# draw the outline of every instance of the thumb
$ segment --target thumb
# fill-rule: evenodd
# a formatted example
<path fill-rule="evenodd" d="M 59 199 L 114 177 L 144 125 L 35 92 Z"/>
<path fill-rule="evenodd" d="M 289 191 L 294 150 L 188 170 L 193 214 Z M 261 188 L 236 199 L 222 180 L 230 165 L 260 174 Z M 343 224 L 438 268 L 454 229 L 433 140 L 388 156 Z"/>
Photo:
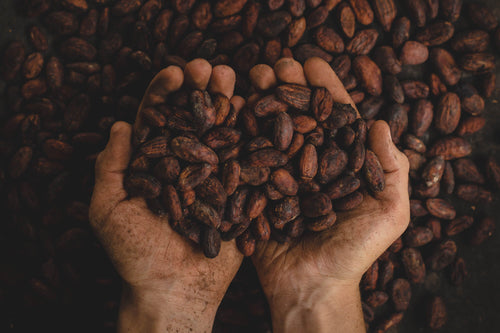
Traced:
<path fill-rule="evenodd" d="M 391 135 L 390 129 L 388 125 L 385 121 L 376 121 L 370 129 L 368 140 L 369 145 L 373 152 L 377 155 L 384 170 L 384 172 L 389 173 L 396 172 L 405 166 L 404 162 L 407 158 L 394 144 Z"/>
<path fill-rule="evenodd" d="M 378 198 L 384 198 L 394 202 L 406 202 L 408 197 L 408 183 L 409 163 L 407 157 L 394 145 L 388 124 L 384 121 L 376 121 L 370 129 L 368 142 L 371 149 L 378 157 L 385 174 L 386 186 L 385 190 L 377 195 Z"/>
<path fill-rule="evenodd" d="M 123 183 L 124 173 L 128 166 L 131 155 L 131 136 L 132 130 L 130 124 L 123 122 L 116 122 L 111 128 L 109 141 L 106 147 L 99 155 L 96 162 L 95 171 L 95 183 L 91 206 L 91 211 L 99 215 L 107 213 L 119 202 L 126 198 L 127 194 L 123 187 Z"/>
<path fill-rule="evenodd" d="M 107 145 L 103 151 L 99 155 L 96 164 L 96 184 L 105 182 L 107 185 L 118 184 L 117 180 L 122 180 L 124 172 L 127 168 L 131 155 L 131 125 L 124 122 L 116 122 L 112 127 L 110 131 L 110 137 Z"/>

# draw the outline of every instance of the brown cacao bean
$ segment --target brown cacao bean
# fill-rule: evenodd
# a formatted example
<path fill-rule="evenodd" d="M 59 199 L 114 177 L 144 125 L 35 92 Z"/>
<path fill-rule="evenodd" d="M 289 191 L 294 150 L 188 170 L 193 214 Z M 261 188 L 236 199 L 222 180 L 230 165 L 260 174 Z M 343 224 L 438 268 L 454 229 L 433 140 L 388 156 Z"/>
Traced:
<path fill-rule="evenodd" d="M 410 302 L 411 296 L 411 288 L 410 284 L 407 280 L 403 279 L 395 279 L 391 287 L 390 295 L 396 311 L 405 311 L 408 307 Z"/>
<path fill-rule="evenodd" d="M 446 323 L 447 319 L 447 314 L 445 305 L 441 297 L 434 297 L 429 304 L 427 308 L 427 316 L 428 324 L 431 329 L 436 330 L 443 327 Z"/>
<path fill-rule="evenodd" d="M 363 86 L 368 93 L 374 96 L 379 96 L 382 92 L 382 77 L 380 68 L 367 56 L 359 56 L 354 59 L 353 64 L 353 69 L 356 76 Z"/>
<path fill-rule="evenodd" d="M 410 282 L 417 284 L 419 283 L 423 283 L 425 279 L 426 273 L 425 265 L 422 256 L 418 250 L 414 248 L 405 248 L 401 253 L 403 265 L 405 269 L 406 274 Z"/>
<path fill-rule="evenodd" d="M 373 9 L 378 20 L 386 32 L 390 31 L 393 22 L 396 17 L 397 13 L 397 9 L 395 4 L 393 0 L 373 0 Z"/>

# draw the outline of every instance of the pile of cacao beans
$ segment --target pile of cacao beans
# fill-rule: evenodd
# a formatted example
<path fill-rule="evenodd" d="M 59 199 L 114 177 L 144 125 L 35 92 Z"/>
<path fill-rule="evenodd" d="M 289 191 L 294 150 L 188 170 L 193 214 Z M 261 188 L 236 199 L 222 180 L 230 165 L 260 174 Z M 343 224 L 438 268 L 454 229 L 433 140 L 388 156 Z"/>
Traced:
<path fill-rule="evenodd" d="M 345 211 L 354 209 L 364 201 L 359 174 L 363 167 L 364 180 L 372 192 L 379 192 L 385 189 L 385 176 L 378 157 L 370 150 L 365 149 L 367 130 L 365 121 L 360 118 L 352 105 L 337 103 L 326 88 L 311 88 L 297 84 L 284 84 L 277 87 L 274 93 L 264 97 L 252 107 L 248 104 L 243 110 L 235 111 L 226 96 L 219 94 L 213 97 L 206 91 L 177 92 L 170 97 L 172 105 L 164 104 L 142 109 L 134 126 L 134 143 L 136 147 L 124 185 L 130 196 L 145 197 L 153 213 L 167 215 L 173 229 L 201 246 L 206 257 L 213 258 L 219 255 L 221 240 L 228 241 L 234 239 L 241 253 L 248 257 L 254 253 L 256 241 L 267 241 L 272 237 L 281 243 L 300 238 L 306 229 L 317 233 L 329 228 L 336 222 L 336 210 Z"/>
<path fill-rule="evenodd" d="M 500 184 L 500 168 L 493 155 L 484 160 L 473 158 L 471 140 L 486 124 L 484 115 L 485 101 L 495 91 L 495 63 L 500 45 L 500 28 L 492 11 L 477 1 L 445 0 L 218 0 L 212 1 L 176 0 L 8 0 L 26 20 L 24 40 L 4 42 L 0 70 L 5 89 L 0 110 L 0 192 L 2 205 L 0 294 L 1 328 L 31 331 L 42 328 L 57 331 L 114 331 L 120 292 L 120 281 L 88 225 L 88 206 L 93 186 L 95 156 L 105 145 L 110 126 L 118 119 L 133 123 L 143 93 L 156 72 L 169 65 L 184 67 L 188 60 L 201 56 L 213 65 L 228 64 L 237 72 L 237 93 L 246 97 L 252 92 L 247 72 L 257 63 L 273 65 L 280 57 L 292 57 L 301 62 L 315 55 L 329 62 L 348 90 L 368 129 L 376 118 L 388 121 L 393 139 L 410 160 L 411 223 L 407 231 L 367 271 L 360 286 L 366 323 L 372 332 L 383 332 L 400 323 L 411 300 L 411 290 L 423 282 L 429 271 L 449 276 L 451 284 L 460 285 L 468 276 L 466 265 L 457 248 L 457 239 L 475 246 L 484 242 L 495 230 L 495 220 L 482 214 L 482 209 L 493 201 Z M 246 261 L 219 309 L 214 332 L 271 330 L 267 305 L 250 264 Z M 436 295 L 428 305 L 428 325 L 434 329 L 446 325 L 446 300 Z"/>

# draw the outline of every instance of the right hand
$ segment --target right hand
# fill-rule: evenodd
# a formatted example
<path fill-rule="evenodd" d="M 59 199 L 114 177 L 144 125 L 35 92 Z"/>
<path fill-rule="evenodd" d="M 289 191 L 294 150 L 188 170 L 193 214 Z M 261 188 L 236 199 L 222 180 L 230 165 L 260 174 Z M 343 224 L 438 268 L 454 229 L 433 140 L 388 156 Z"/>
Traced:
<path fill-rule="evenodd" d="M 332 228 L 317 234 L 307 234 L 298 243 L 282 244 L 272 241 L 258 244 L 255 254 L 252 258 L 271 308 L 275 332 L 284 331 L 316 332 L 321 330 L 321 325 L 309 324 L 302 326 L 296 321 L 307 317 L 311 319 L 324 311 L 332 318 L 332 312 L 342 304 L 347 308 L 350 303 L 356 303 L 353 309 L 355 317 L 359 319 L 361 312 L 361 305 L 359 297 L 359 283 L 364 273 L 372 264 L 407 228 L 410 218 L 409 207 L 408 178 L 409 164 L 406 156 L 395 147 L 392 141 L 388 125 L 383 120 L 374 123 L 370 129 L 367 142 L 371 149 L 378 157 L 384 170 L 386 185 L 384 191 L 371 195 L 366 194 L 363 203 L 352 211 L 338 213 L 336 222 Z M 291 59 L 282 59 L 275 65 L 274 74 L 267 69 L 265 75 L 253 75 L 255 86 L 263 86 L 263 82 L 258 82 L 259 78 L 275 75 L 274 81 L 303 84 L 307 81 L 311 86 L 321 86 L 327 88 L 337 102 L 354 104 L 349 95 L 329 65 L 318 57 L 307 60 L 304 67 Z M 351 316 L 341 309 L 336 313 L 340 316 L 334 327 L 328 327 L 327 332 L 350 332 L 364 330 L 364 323 L 346 320 Z M 307 309 L 308 305 L 315 307 Z"/>

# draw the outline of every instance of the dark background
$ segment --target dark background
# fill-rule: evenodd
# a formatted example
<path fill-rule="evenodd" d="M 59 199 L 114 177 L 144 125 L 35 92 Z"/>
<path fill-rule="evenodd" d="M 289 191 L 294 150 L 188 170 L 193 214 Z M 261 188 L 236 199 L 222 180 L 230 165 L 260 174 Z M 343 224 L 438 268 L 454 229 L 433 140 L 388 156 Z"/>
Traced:
<path fill-rule="evenodd" d="M 439 274 L 432 272 L 427 275 L 426 282 L 422 285 L 412 287 L 413 295 L 410 307 L 398 328 L 388 331 L 393 333 L 398 332 L 414 333 L 419 332 L 431 332 L 426 327 L 424 305 L 433 294 L 443 296 L 448 309 L 448 324 L 438 332 L 478 332 L 483 333 L 500 332 L 500 229 L 493 236 L 482 245 L 477 247 L 472 247 L 467 244 L 467 233 L 457 239 L 458 249 L 458 255 L 465 259 L 469 275 L 464 284 L 458 288 L 449 283 L 449 272 L 445 271 Z M 495 91 L 491 99 L 487 100 L 485 114 L 488 121 L 485 129 L 473 138 L 475 147 L 473 155 L 481 159 L 492 155 L 500 160 L 500 88 Z M 25 28 L 30 21 L 16 14 L 13 0 L 0 0 L 0 46 L 4 47 L 8 41 L 15 39 L 23 39 L 25 35 Z M 500 201 L 497 194 L 496 202 L 487 209 L 479 206 L 481 213 L 473 214 L 478 217 L 486 211 L 500 221 Z M 500 0 L 483 0 L 494 12 L 500 20 Z M 421 71 L 417 70 L 406 73 L 410 77 L 418 77 Z M 500 70 L 497 70 L 497 87 L 500 87 Z M 0 91 L 3 91 L 4 85 L 0 80 Z M 4 103 L 0 103 L 0 109 L 4 107 Z"/>
<path fill-rule="evenodd" d="M 399 332 L 404 333 L 435 332 L 426 327 L 425 305 L 431 296 L 436 295 L 442 296 L 447 306 L 448 314 L 448 321 L 444 328 L 437 332 L 456 333 L 476 332 L 481 333 L 500 332 L 500 234 L 500 201 L 497 193 L 495 202 L 488 207 L 478 207 L 477 214 L 466 207 L 460 207 L 460 203 L 455 205 L 458 211 L 479 217 L 488 214 L 494 217 L 497 223 L 497 232 L 488 240 L 480 246 L 474 247 L 468 244 L 468 236 L 466 232 L 456 239 L 458 247 L 458 255 L 465 259 L 469 276 L 462 286 L 456 287 L 450 284 L 449 271 L 445 271 L 439 274 L 432 272 L 427 274 L 424 285 L 411 287 L 413 294 L 410 306 L 402 322 L 397 329 L 390 329 L 391 333 Z M 497 87 L 491 99 L 487 100 L 484 114 L 487 119 L 487 124 L 484 130 L 472 138 L 474 147 L 472 155 L 480 161 L 489 156 L 500 158 L 500 77 L 499 59 L 497 56 Z M 483 0 L 479 1 L 489 6 L 500 20 L 500 0 Z M 464 3 L 471 2 L 480 2 L 476 0 L 464 0 Z"/>

